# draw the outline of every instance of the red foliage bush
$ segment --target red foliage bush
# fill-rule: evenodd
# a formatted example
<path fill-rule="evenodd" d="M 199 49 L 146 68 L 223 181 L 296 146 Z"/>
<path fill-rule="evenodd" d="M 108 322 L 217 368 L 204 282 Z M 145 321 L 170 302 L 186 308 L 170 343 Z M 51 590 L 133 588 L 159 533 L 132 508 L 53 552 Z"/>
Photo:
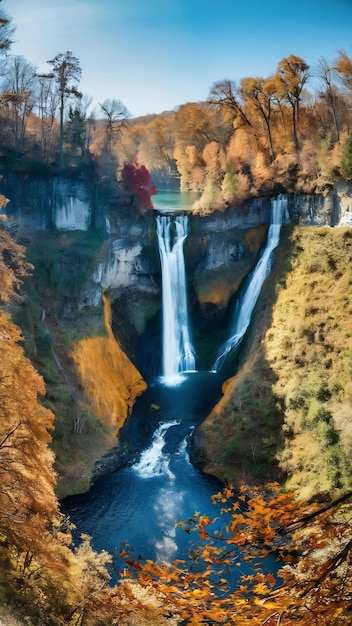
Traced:
<path fill-rule="evenodd" d="M 141 210 L 153 208 L 153 204 L 150 196 L 157 194 L 156 186 L 152 181 L 150 171 L 143 165 L 139 165 L 137 161 L 130 163 L 125 163 L 121 171 L 122 180 L 129 192 L 138 198 L 139 203 L 138 203 Z"/>

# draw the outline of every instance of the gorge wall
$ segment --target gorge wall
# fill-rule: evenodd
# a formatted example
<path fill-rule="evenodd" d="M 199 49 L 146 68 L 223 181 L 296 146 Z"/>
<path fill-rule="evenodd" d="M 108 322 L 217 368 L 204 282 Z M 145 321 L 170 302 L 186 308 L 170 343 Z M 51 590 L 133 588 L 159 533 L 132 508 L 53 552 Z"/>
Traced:
<path fill-rule="evenodd" d="M 85 489 L 89 484 L 93 466 L 102 454 L 118 444 L 118 431 L 128 415 L 136 397 L 144 388 L 149 377 L 160 373 L 161 353 L 161 277 L 154 215 L 138 216 L 120 210 L 105 196 L 79 183 L 65 185 L 63 181 L 31 181 L 30 192 L 26 182 L 5 181 L 3 193 L 12 199 L 8 209 L 17 238 L 27 247 L 29 258 L 35 266 L 34 277 L 26 283 L 27 300 L 17 312 L 19 325 L 23 328 L 28 353 L 44 377 L 47 387 L 46 402 L 57 416 L 54 443 L 56 453 L 60 495 Z M 256 370 L 264 332 L 271 326 L 277 286 L 286 281 L 291 261 L 293 224 L 321 227 L 352 223 L 351 189 L 344 185 L 338 185 L 325 195 L 290 195 L 287 200 L 291 223 L 284 228 L 273 274 L 267 281 L 254 313 L 254 324 L 245 343 L 242 361 L 230 364 L 228 382 L 224 388 L 224 398 L 195 436 L 194 460 L 222 479 L 238 482 L 251 477 L 264 479 L 276 469 L 277 475 L 286 470 L 278 463 L 278 452 L 285 415 L 285 399 L 278 399 L 273 389 L 276 378 L 273 367 Z M 225 338 L 236 294 L 244 278 L 255 265 L 260 248 L 265 240 L 270 217 L 270 198 L 252 199 L 242 206 L 208 216 L 190 215 L 191 232 L 184 247 L 189 285 L 189 303 L 195 345 L 203 368 L 209 369 L 219 345 Z M 252 412 L 252 423 L 240 425 L 242 452 L 235 431 L 236 417 L 246 404 Z M 103 294 L 107 298 L 111 311 L 111 322 L 104 319 Z M 221 450 L 224 432 L 229 440 L 226 454 Z M 237 459 L 248 459 L 247 465 Z"/>

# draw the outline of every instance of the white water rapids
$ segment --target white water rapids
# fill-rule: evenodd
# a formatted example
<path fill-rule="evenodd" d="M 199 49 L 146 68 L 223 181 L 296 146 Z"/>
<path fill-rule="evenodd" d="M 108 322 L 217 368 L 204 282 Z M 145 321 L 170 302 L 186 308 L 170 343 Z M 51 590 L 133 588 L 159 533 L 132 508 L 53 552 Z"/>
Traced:
<path fill-rule="evenodd" d="M 162 452 L 165 445 L 165 436 L 170 427 L 179 425 L 179 421 L 174 420 L 166 423 L 162 423 L 155 432 L 150 447 L 142 452 L 139 462 L 133 465 L 134 470 L 143 478 L 149 478 L 163 474 L 167 475 L 170 478 L 175 477 L 169 468 L 170 456 Z"/>

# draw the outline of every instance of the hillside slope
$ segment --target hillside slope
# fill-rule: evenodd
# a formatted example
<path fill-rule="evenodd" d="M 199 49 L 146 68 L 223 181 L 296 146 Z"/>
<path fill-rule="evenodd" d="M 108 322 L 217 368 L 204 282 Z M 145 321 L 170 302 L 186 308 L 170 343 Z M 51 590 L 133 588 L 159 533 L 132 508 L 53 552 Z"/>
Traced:
<path fill-rule="evenodd" d="M 287 486 L 299 492 L 301 497 L 307 499 L 318 493 L 351 488 L 352 430 L 352 333 L 351 324 L 352 302 L 352 231 L 348 228 L 311 228 L 297 227 L 287 230 L 277 254 L 273 273 L 265 286 L 253 317 L 253 327 L 243 355 L 242 365 L 237 374 L 224 384 L 224 396 L 198 432 L 197 443 L 204 457 L 205 469 L 236 485 L 257 479 L 265 480 L 273 478 L 286 479 Z"/>

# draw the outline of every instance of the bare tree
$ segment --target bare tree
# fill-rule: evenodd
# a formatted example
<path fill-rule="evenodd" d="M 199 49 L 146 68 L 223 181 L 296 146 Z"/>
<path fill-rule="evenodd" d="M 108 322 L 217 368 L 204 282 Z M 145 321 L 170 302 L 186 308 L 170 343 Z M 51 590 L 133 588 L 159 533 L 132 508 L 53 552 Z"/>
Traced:
<path fill-rule="evenodd" d="M 337 86 L 333 82 L 334 74 L 336 74 L 335 68 L 328 64 L 328 63 L 324 58 L 320 58 L 318 66 L 318 75 L 321 81 L 323 88 L 323 90 L 320 95 L 327 102 L 332 114 L 336 137 L 336 141 L 339 141 L 339 122 L 337 110 L 338 94 Z"/>
<path fill-rule="evenodd" d="M 3 84 L 4 92 L 8 97 L 7 106 L 11 109 L 13 116 L 14 142 L 15 149 L 17 150 L 24 138 L 27 118 L 34 106 L 36 97 L 37 85 L 36 67 L 30 63 L 22 56 L 11 56 L 6 66 L 5 79 Z"/>
<path fill-rule="evenodd" d="M 126 126 L 128 122 L 127 121 L 130 116 L 129 111 L 121 101 L 116 99 L 106 99 L 103 103 L 99 103 L 99 105 L 106 118 L 105 131 L 108 143 L 111 148 L 113 137 L 122 132 L 122 128 Z"/>
<path fill-rule="evenodd" d="M 252 127 L 252 125 L 245 113 L 242 106 L 240 93 L 236 85 L 233 81 L 227 79 L 213 84 L 208 101 L 210 104 L 214 104 L 229 111 L 235 118 L 239 118 L 241 122 L 250 127 Z"/>
<path fill-rule="evenodd" d="M 111 166 L 112 156 L 112 148 L 115 138 L 122 133 L 122 129 L 128 125 L 128 119 L 131 115 L 126 107 L 120 100 L 114 99 L 107 99 L 102 103 L 98 103 L 105 117 L 105 137 L 106 151 L 109 163 L 109 170 Z M 109 176 L 111 176 L 111 171 L 109 171 Z"/>
<path fill-rule="evenodd" d="M 56 115 L 59 105 L 59 95 L 54 82 L 54 74 L 42 74 L 38 76 L 38 92 L 37 105 L 39 117 L 41 121 L 41 143 L 42 153 L 44 160 L 48 160 L 50 153 L 52 144 L 53 132 Z"/>

